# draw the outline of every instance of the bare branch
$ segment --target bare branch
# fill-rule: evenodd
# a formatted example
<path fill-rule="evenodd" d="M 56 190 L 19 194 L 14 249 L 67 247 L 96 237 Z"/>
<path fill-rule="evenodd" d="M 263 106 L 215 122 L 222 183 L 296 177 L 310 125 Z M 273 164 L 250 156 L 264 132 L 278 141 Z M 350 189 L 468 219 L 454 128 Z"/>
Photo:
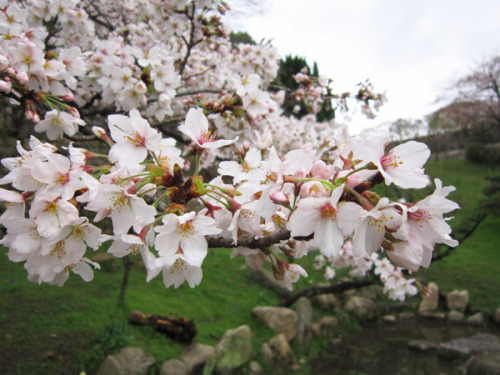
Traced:
<path fill-rule="evenodd" d="M 224 248 L 245 247 L 253 249 L 261 249 L 269 247 L 280 242 L 291 238 L 290 236 L 291 232 L 284 229 L 276 233 L 262 238 L 256 239 L 252 237 L 246 237 L 238 239 L 237 245 L 235 245 L 233 240 L 225 238 L 220 237 L 216 238 L 212 237 L 207 238 L 208 246 L 212 248 Z"/>
<path fill-rule="evenodd" d="M 346 291 L 346 290 L 355 289 L 370 285 L 374 283 L 373 280 L 365 279 L 360 280 L 343 280 L 334 285 L 326 286 L 320 286 L 304 289 L 286 298 L 278 303 L 278 306 L 289 307 L 293 305 L 299 298 L 304 297 L 312 297 L 317 295 L 333 293 L 338 293 Z"/>

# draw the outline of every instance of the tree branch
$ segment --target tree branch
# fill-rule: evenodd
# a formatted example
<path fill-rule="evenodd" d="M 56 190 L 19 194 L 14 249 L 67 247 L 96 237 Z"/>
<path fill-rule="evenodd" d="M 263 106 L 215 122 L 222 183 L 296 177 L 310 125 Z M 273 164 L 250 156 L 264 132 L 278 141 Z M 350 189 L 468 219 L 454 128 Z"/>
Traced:
<path fill-rule="evenodd" d="M 293 305 L 299 298 L 304 297 L 312 297 L 317 295 L 333 293 L 338 293 L 343 292 L 347 290 L 360 288 L 366 286 L 373 284 L 373 280 L 365 279 L 359 280 L 345 280 L 341 281 L 334 285 L 326 286 L 320 286 L 304 289 L 286 298 L 278 303 L 278 306 L 289 307 Z"/>
<path fill-rule="evenodd" d="M 217 238 L 211 237 L 207 237 L 208 247 L 213 248 L 224 248 L 245 247 L 253 249 L 259 249 L 266 248 L 272 245 L 279 243 L 280 241 L 290 239 L 291 232 L 287 230 L 283 229 L 283 230 L 268 236 L 262 238 L 256 239 L 252 237 L 245 237 L 238 239 L 237 245 L 235 245 L 233 240 L 225 238 L 219 237 Z"/>

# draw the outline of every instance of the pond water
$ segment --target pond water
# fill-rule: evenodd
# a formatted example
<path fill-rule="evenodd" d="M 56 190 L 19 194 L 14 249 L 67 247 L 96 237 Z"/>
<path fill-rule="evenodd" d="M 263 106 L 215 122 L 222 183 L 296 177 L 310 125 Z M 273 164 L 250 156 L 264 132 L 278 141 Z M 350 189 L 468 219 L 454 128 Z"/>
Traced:
<path fill-rule="evenodd" d="M 472 336 L 477 333 L 491 333 L 500 334 L 498 327 L 474 327 L 463 325 L 448 325 L 442 322 L 420 322 L 411 321 L 389 325 L 375 323 L 363 326 L 360 330 L 342 338 L 339 344 L 330 346 L 327 353 L 322 353 L 322 357 L 310 363 L 311 374 L 346 375 L 462 375 L 458 367 L 463 361 L 452 361 L 439 358 L 436 350 L 421 352 L 408 348 L 407 343 L 413 340 L 422 339 L 435 343 L 445 342 L 453 339 Z"/>

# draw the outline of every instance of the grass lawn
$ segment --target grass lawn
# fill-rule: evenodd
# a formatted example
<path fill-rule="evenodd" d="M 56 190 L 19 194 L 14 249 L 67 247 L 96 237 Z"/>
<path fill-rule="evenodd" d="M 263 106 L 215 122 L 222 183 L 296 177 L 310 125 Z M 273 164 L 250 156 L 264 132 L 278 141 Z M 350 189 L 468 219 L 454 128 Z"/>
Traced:
<path fill-rule="evenodd" d="M 78 277 L 71 277 L 63 288 L 46 285 L 37 285 L 27 281 L 23 265 L 10 263 L 3 254 L 0 259 L 0 374 L 77 374 L 84 369 L 89 374 L 93 374 L 106 355 L 125 345 L 142 347 L 154 355 L 160 364 L 165 360 L 176 357 L 186 345 L 173 342 L 149 327 L 132 326 L 127 323 L 131 310 L 137 310 L 158 315 L 184 317 L 194 320 L 198 333 L 195 341 L 214 346 L 224 331 L 246 324 L 252 329 L 255 350 L 260 353 L 260 344 L 274 335 L 271 331 L 258 325 L 251 317 L 251 308 L 261 305 L 276 305 L 279 299 L 271 292 L 249 281 L 246 275 L 248 269 L 242 259 L 229 260 L 230 250 L 210 250 L 203 267 L 205 277 L 200 286 L 193 289 L 184 284 L 179 289 L 165 288 L 160 277 L 147 284 L 145 271 L 137 266 L 132 269 L 124 304 L 117 304 L 122 272 L 120 260 L 116 273 L 97 271 L 93 282 L 85 283 Z M 500 218 L 491 216 L 481 224 L 477 231 L 450 256 L 432 265 L 430 269 L 419 271 L 416 276 L 435 281 L 444 292 L 456 289 L 469 289 L 472 306 L 492 309 L 500 307 L 500 295 L 497 290 L 500 285 Z M 455 185 L 458 189 L 449 197 L 462 205 L 451 225 L 467 220 L 467 216 L 474 210 L 487 183 L 483 177 L 491 171 L 488 167 L 457 160 L 444 160 L 428 162 L 427 171 L 431 176 L 440 176 L 445 185 Z M 418 199 L 424 192 L 412 190 L 410 200 Z M 314 275 L 312 267 L 307 267 L 313 279 L 322 279 Z M 305 287 L 310 282 L 303 280 L 298 288 Z M 0 252 L 5 255 L 6 250 L 1 247 Z M 424 193 L 433 192 L 432 187 Z"/>
<path fill-rule="evenodd" d="M 22 264 L 12 264 L 4 256 L 0 257 L 0 288 L 2 296 L 0 303 L 0 372 L 4 374 L 76 374 L 85 369 L 91 374 L 104 358 L 105 352 L 112 351 L 114 345 L 120 346 L 124 343 L 144 348 L 156 357 L 159 363 L 177 356 L 186 345 L 174 342 L 150 328 L 125 324 L 132 310 L 167 316 L 186 317 L 195 321 L 198 334 L 195 341 L 213 346 L 226 330 L 235 328 L 243 324 L 249 325 L 255 337 L 255 345 L 273 336 L 271 331 L 256 325 L 251 316 L 252 308 L 259 305 L 276 305 L 278 300 L 275 294 L 247 281 L 243 259 L 229 260 L 230 250 L 213 250 L 204 263 L 205 280 L 195 289 L 183 284 L 177 289 L 165 289 L 160 277 L 147 284 L 145 271 L 139 267 L 132 268 L 124 304 L 117 304 L 122 273 L 121 268 L 115 273 L 97 272 L 93 282 L 85 283 L 77 277 L 71 277 L 62 288 L 46 285 L 39 285 L 28 282 Z"/>

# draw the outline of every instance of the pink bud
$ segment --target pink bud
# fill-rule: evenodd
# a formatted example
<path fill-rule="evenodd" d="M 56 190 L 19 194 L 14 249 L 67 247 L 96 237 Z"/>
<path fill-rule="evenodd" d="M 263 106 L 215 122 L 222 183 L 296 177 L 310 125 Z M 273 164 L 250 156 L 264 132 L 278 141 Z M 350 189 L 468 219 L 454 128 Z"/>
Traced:
<path fill-rule="evenodd" d="M 7 73 L 10 75 L 15 76 L 16 74 L 16 70 L 14 68 L 10 67 L 6 69 Z"/>
<path fill-rule="evenodd" d="M 105 129 L 101 128 L 102 127 L 93 126 L 91 129 L 93 133 L 97 138 L 101 139 L 111 146 L 112 142 L 108 136 Z"/>
<path fill-rule="evenodd" d="M 320 160 L 319 160 L 314 163 L 314 164 L 311 169 L 311 173 L 312 177 L 325 179 L 329 179 L 334 174 L 334 170 L 333 166 L 329 165 L 327 165 L 324 161 Z"/>
<path fill-rule="evenodd" d="M 81 117 L 78 110 L 77 109 L 73 107 L 69 107 L 71 113 L 74 118 L 81 119 Z"/>
<path fill-rule="evenodd" d="M 281 191 L 275 191 L 270 195 L 270 199 L 271 199 L 273 203 L 283 205 L 289 205 L 289 200 L 287 196 Z"/>
<path fill-rule="evenodd" d="M 39 114 L 35 111 L 33 115 L 33 119 L 31 120 L 35 123 L 38 123 L 40 120 Z"/>
<path fill-rule="evenodd" d="M 301 198 L 314 197 L 326 197 L 327 193 L 326 190 L 322 184 L 318 181 L 308 181 L 301 185 L 300 196 Z"/>
<path fill-rule="evenodd" d="M 28 120 L 32 120 L 34 115 L 31 109 L 32 108 L 27 107 L 25 111 L 25 118 Z"/>
<path fill-rule="evenodd" d="M 7 82 L 3 80 L 0 80 L 0 92 L 3 92 L 8 94 L 11 90 L 12 85 L 11 84 L 10 82 Z"/>
<path fill-rule="evenodd" d="M 25 85 L 27 84 L 29 79 L 27 74 L 24 72 L 18 72 L 16 75 L 16 79 L 18 80 L 21 85 Z"/>

